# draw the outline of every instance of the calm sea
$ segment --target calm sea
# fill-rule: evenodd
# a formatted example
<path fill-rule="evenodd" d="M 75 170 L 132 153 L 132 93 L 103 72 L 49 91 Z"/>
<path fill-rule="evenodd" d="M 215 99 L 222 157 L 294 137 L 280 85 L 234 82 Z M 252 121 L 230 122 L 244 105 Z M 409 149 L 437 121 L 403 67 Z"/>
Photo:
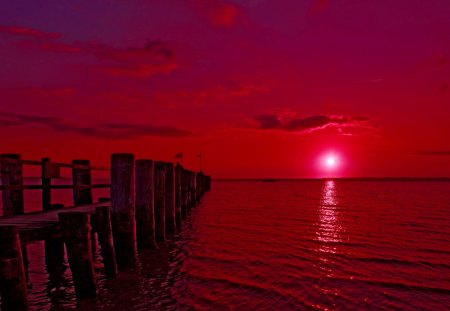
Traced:
<path fill-rule="evenodd" d="M 100 291 L 98 300 L 85 302 L 78 306 L 86 310 L 337 310 L 450 310 L 450 183 L 415 181 L 404 182 L 386 181 L 321 181 L 244 182 L 214 182 L 211 192 L 207 193 L 200 205 L 193 209 L 181 232 L 157 251 L 139 253 L 140 265 L 133 271 L 122 273 L 114 280 L 107 280 L 103 274 L 100 255 L 96 255 Z M 30 297 L 33 308 L 43 310 L 77 307 L 71 282 L 70 270 L 66 269 L 62 278 L 49 277 L 45 268 L 42 242 L 28 245 L 30 260 L 30 276 L 33 286 Z M 70 192 L 60 196 L 60 201 L 70 201 Z"/>

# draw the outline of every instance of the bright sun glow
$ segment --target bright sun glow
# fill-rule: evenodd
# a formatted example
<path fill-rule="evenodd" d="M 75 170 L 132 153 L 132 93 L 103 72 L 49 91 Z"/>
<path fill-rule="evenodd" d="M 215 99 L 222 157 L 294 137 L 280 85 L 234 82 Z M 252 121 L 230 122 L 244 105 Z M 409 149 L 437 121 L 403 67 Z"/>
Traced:
<path fill-rule="evenodd" d="M 329 172 L 339 170 L 339 169 L 341 165 L 340 156 L 335 153 L 326 153 L 328 154 L 323 154 L 321 158 L 320 159 L 320 166 L 325 170 Z"/>
<path fill-rule="evenodd" d="M 336 164 L 336 160 L 334 156 L 328 156 L 326 160 L 326 163 L 329 168 L 330 166 L 330 168 L 335 166 Z"/>

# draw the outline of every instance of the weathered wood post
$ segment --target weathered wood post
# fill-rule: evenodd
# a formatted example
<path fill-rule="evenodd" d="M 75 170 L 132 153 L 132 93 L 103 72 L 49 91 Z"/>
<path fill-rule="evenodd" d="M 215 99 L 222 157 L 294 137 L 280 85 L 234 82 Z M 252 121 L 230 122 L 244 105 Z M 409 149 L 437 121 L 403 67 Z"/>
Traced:
<path fill-rule="evenodd" d="M 90 160 L 72 160 L 72 175 L 74 190 L 73 188 L 74 205 L 76 206 L 93 203 L 91 184 L 91 179 Z"/>
<path fill-rule="evenodd" d="M 23 181 L 21 156 L 17 154 L 2 154 L 0 157 L 1 174 L 2 184 L 4 186 L 19 187 L 15 189 L 6 189 L 2 191 L 3 216 L 8 216 L 22 214 L 24 213 L 23 192 L 22 185 L 23 187 Z"/>
<path fill-rule="evenodd" d="M 180 184 L 181 184 L 180 190 L 181 212 L 182 219 L 186 219 L 187 217 L 187 202 L 188 198 L 187 183 L 187 170 L 183 168 L 181 168 Z"/>
<path fill-rule="evenodd" d="M 42 162 L 41 166 L 41 170 L 42 176 L 41 174 L 42 192 L 42 202 L 43 210 L 46 211 L 51 209 L 51 177 L 50 173 L 51 167 L 51 163 L 49 158 L 42 158 L 41 161 Z"/>
<path fill-rule="evenodd" d="M 109 277 L 113 277 L 117 275 L 117 266 L 114 245 L 113 240 L 111 219 L 110 210 L 110 206 L 97 206 L 96 210 L 97 230 L 98 238 L 101 248 L 101 252 L 105 269 L 105 274 Z"/>
<path fill-rule="evenodd" d="M 66 245 L 69 264 L 72 273 L 76 294 L 79 299 L 95 297 L 97 293 L 96 282 L 93 262 L 90 235 L 91 230 L 89 213 L 79 212 L 63 212 L 58 214 L 63 238 Z"/>
<path fill-rule="evenodd" d="M 113 154 L 111 158 L 111 204 L 114 247 L 116 252 L 117 262 L 120 269 L 134 266 L 136 259 L 136 231 L 135 208 L 135 162 L 133 154 Z"/>
<path fill-rule="evenodd" d="M 2 303 L 1 310 L 27 310 L 28 305 L 27 296 L 27 291 L 26 278 L 22 255 L 21 245 L 18 231 L 16 227 L 12 226 L 0 226 L 0 292 Z"/>
<path fill-rule="evenodd" d="M 147 248 L 157 248 L 155 237 L 155 228 L 154 195 L 154 164 L 152 160 L 136 160 L 136 215 L 137 237 L 137 241 L 138 249 Z"/>
<path fill-rule="evenodd" d="M 181 228 L 182 222 L 182 218 L 181 197 L 181 186 L 182 186 L 181 182 L 182 166 L 178 164 L 177 164 L 175 168 L 175 204 L 176 220 L 176 224 L 177 228 Z"/>
<path fill-rule="evenodd" d="M 196 174 L 196 198 L 198 201 L 202 197 L 203 191 L 203 171 L 202 173 L 201 171 Z"/>
<path fill-rule="evenodd" d="M 155 216 L 155 236 L 157 242 L 165 242 L 165 195 L 165 184 L 166 166 L 164 162 L 160 161 L 156 161 L 154 167 L 155 175 L 154 173 L 155 191 L 155 197 L 154 201 L 155 209 L 154 208 Z"/>
<path fill-rule="evenodd" d="M 64 261 L 64 242 L 63 238 L 59 237 L 51 237 L 45 239 L 44 243 L 45 255 L 45 261 L 47 270 L 51 278 L 59 279 L 64 269 L 63 265 Z M 63 209 L 65 205 L 61 204 L 51 204 L 49 210 L 54 209 Z"/>
<path fill-rule="evenodd" d="M 165 208 L 166 230 L 166 234 L 171 234 L 175 233 L 176 229 L 176 223 L 175 200 L 175 175 L 174 164 L 170 162 L 164 164 L 166 164 L 165 188 L 166 197 L 165 200 Z"/>

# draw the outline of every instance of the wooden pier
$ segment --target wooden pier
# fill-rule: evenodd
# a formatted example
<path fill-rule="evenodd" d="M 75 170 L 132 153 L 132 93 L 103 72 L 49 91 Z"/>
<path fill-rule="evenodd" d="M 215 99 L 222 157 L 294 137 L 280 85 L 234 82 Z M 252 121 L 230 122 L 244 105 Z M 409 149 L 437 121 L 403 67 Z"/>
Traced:
<path fill-rule="evenodd" d="M 88 160 L 74 160 L 71 164 L 53 163 L 48 157 L 38 161 L 22 160 L 19 154 L 1 154 L 0 159 L 0 168 L 3 215 L 0 219 L 0 292 L 2 304 L 1 310 L 28 310 L 27 293 L 28 271 L 27 243 L 45 240 L 45 261 L 48 269 L 56 268 L 64 261 L 64 244 L 66 247 L 68 260 L 74 282 L 77 299 L 97 297 L 96 278 L 93 263 L 93 235 L 97 234 L 106 275 L 113 278 L 122 269 L 133 267 L 138 250 L 148 248 L 154 249 L 168 237 L 181 229 L 181 224 L 190 210 L 211 187 L 211 178 L 201 172 L 190 171 L 177 164 L 146 159 L 135 160 L 134 154 L 112 154 L 111 159 L 111 168 L 93 167 Z M 42 211 L 25 213 L 24 202 L 24 190 L 37 189 L 42 190 Z M 60 204 L 53 204 L 51 199 L 52 189 L 73 189 L 73 207 L 65 207 Z M 23 165 L 41 166 L 41 185 L 24 185 Z M 95 170 L 106 170 L 110 172 L 111 184 L 92 184 L 91 172 Z M 53 185 L 51 181 L 60 176 L 60 170 L 65 168 L 72 169 L 72 185 Z M 97 202 L 93 202 L 92 188 L 110 188 L 110 198 L 102 198 Z"/>

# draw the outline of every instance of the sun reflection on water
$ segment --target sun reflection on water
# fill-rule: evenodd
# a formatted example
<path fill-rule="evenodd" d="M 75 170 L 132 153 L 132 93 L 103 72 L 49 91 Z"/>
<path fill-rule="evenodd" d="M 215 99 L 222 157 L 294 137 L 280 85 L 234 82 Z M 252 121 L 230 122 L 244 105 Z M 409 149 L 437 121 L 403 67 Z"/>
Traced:
<path fill-rule="evenodd" d="M 329 253 L 336 253 L 336 247 L 334 244 L 342 241 L 341 232 L 342 234 L 343 229 L 340 223 L 336 190 L 336 183 L 332 180 L 327 180 L 324 184 L 322 192 L 322 195 L 318 212 L 319 214 L 318 230 L 316 232 L 316 236 L 318 241 L 322 242 L 322 245 L 319 250 L 320 252 Z"/>

